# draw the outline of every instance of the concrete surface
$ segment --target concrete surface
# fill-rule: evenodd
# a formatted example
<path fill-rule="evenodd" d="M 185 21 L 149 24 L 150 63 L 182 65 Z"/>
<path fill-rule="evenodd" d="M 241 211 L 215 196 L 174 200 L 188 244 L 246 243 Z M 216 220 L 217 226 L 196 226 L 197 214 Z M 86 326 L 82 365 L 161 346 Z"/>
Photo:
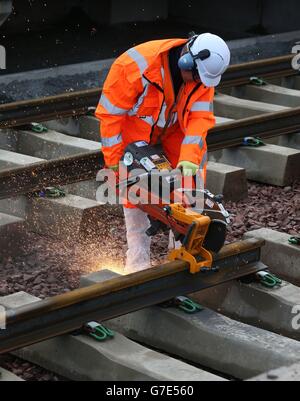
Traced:
<path fill-rule="evenodd" d="M 285 186 L 289 185 L 296 180 L 300 179 L 300 171 L 299 167 L 300 163 L 300 151 L 296 149 L 287 148 L 274 145 L 267 145 L 256 148 L 257 147 L 239 147 L 232 149 L 223 149 L 223 150 L 210 153 L 210 160 L 219 163 L 223 163 L 246 169 L 247 178 L 254 181 L 277 186 Z"/>
<path fill-rule="evenodd" d="M 216 123 L 217 125 L 227 123 L 234 121 L 234 119 L 227 118 L 223 117 L 216 116 L 215 119 L 216 117 Z"/>
<path fill-rule="evenodd" d="M 253 283 L 249 284 L 239 281 L 233 281 L 233 282 L 194 294 L 191 297 L 204 306 L 233 319 L 291 338 L 300 341 L 300 328 L 293 327 L 292 321 L 297 319 L 296 313 L 298 306 L 300 311 L 300 288 L 286 282 L 283 282 L 282 286 L 271 289 L 266 288 L 259 283 Z"/>
<path fill-rule="evenodd" d="M 96 117 L 90 116 L 83 116 L 79 118 L 80 134 L 81 137 L 95 141 L 101 141 L 100 129 L 100 125 L 99 121 Z"/>
<path fill-rule="evenodd" d="M 59 238 L 69 241 L 76 241 L 84 238 L 97 230 L 97 222 L 101 217 L 104 206 L 92 200 L 69 194 L 66 197 L 58 199 L 38 198 L 33 198 L 28 201 L 27 218 L 27 222 L 29 230 L 47 236 Z"/>
<path fill-rule="evenodd" d="M 101 142 L 100 126 L 99 121 L 97 118 L 91 115 L 87 115 L 76 118 L 71 117 L 62 119 L 49 121 L 44 123 L 45 126 L 50 129 L 61 133 L 67 135 L 69 135 L 97 142 Z M 221 117 L 216 116 L 216 124 L 221 124 L 230 122 L 234 121 L 233 119 Z"/>
<path fill-rule="evenodd" d="M 239 98 L 262 102 L 277 105 L 294 108 L 300 106 L 300 90 L 291 89 L 276 85 L 270 84 L 261 86 L 251 85 L 246 85 L 241 87 L 237 87 L 233 88 L 230 92 L 231 96 L 235 96 Z"/>
<path fill-rule="evenodd" d="M 17 356 L 57 373 L 72 380 L 81 381 L 181 381 L 223 381 L 223 379 L 215 375 L 208 373 L 177 360 L 150 350 L 133 342 L 120 334 L 116 334 L 114 339 L 103 343 L 99 343 L 85 336 L 74 337 L 70 336 L 66 336 L 58 338 L 26 348 L 16 353 Z"/>
<path fill-rule="evenodd" d="M 248 381 L 271 382 L 299 382 L 300 380 L 300 364 L 295 364 L 289 367 L 284 367 L 274 370 L 251 379 L 251 380 Z"/>
<path fill-rule="evenodd" d="M 283 77 L 271 78 L 266 81 L 270 84 L 271 84 L 287 88 L 292 89 L 296 89 L 295 86 L 295 80 L 297 77 L 297 75 L 293 75 L 291 76 Z"/>
<path fill-rule="evenodd" d="M 17 197 L 6 199 L 0 199 L 0 212 L 7 214 L 9 214 L 26 220 L 28 204 L 28 200 L 29 199 L 24 196 L 19 196 L 21 197 Z"/>
<path fill-rule="evenodd" d="M 292 81 L 293 85 L 292 88 L 298 90 L 300 90 L 300 78 L 299 76 L 295 76 Z M 289 80 L 288 82 L 290 82 Z"/>
<path fill-rule="evenodd" d="M 4 199 L 0 199 L 0 244 L 1 254 L 9 254 L 13 252 L 16 254 L 22 254 L 22 245 L 26 237 L 25 223 L 27 214 L 27 199 L 24 197 L 16 197 L 18 198 Z M 0 171 L 15 167 L 19 167 L 41 162 L 42 159 L 37 158 L 21 154 L 0 149 Z M 11 136 L 9 134 L 6 138 L 10 140 Z M 4 138 L 5 134 L 1 137 Z"/>
<path fill-rule="evenodd" d="M 48 199 L 29 199 L 22 197 L 0 200 L 0 212 L 21 218 L 26 220 L 28 229 L 38 233 L 52 236 L 75 238 L 79 235 L 83 237 L 90 233 L 91 227 L 95 226 L 93 219 L 99 218 L 103 209 L 99 209 L 104 206 L 96 202 L 96 191 L 100 184 L 95 181 L 87 181 L 70 185 L 64 188 L 70 195 L 63 199 L 58 200 Z M 40 162 L 46 159 L 58 158 L 101 149 L 99 143 L 79 138 L 75 138 L 52 131 L 42 134 L 26 131 L 1 131 L 1 144 L 16 151 L 27 153 L 27 155 L 0 149 L 0 171 L 9 168 L 23 166 Z M 5 249 L 10 244 L 11 238 L 7 233 L 0 241 Z M 116 208 L 116 213 L 121 214 L 120 208 Z M 38 158 L 32 156 L 40 156 Z"/>
<path fill-rule="evenodd" d="M 97 196 L 97 191 L 101 183 L 96 181 L 81 181 L 83 182 L 71 184 L 63 187 L 66 192 L 71 195 L 74 195 L 91 200 L 97 203 L 98 207 L 102 206 L 101 212 L 103 210 L 113 215 L 116 215 L 123 218 L 123 207 L 118 205 L 110 204 L 103 204 L 97 201 L 96 202 Z M 1 207 L 1 200 L 0 202 L 0 209 Z"/>
<path fill-rule="evenodd" d="M 19 131 L 17 134 L 17 148 L 18 152 L 45 159 L 47 160 L 60 158 L 88 152 L 98 151 L 101 147 L 98 143 L 79 138 L 72 137 L 50 130 L 50 131 L 40 134 L 28 131 Z"/>
<path fill-rule="evenodd" d="M 3 306 L 7 309 L 13 309 L 30 304 L 31 304 L 40 300 L 40 299 L 25 292 L 22 291 L 17 293 L 5 296 L 1 296 L 0 298 L 0 302 L 2 306 Z"/>
<path fill-rule="evenodd" d="M 257 238 L 266 240 L 266 244 L 262 249 L 262 262 L 268 266 L 273 273 L 295 285 L 300 286 L 300 247 L 291 245 L 288 242 L 291 236 L 288 234 L 282 233 L 268 229 L 258 229 L 260 230 L 251 231 L 245 234 L 244 239 L 253 238 Z"/>
<path fill-rule="evenodd" d="M 0 242 L 1 256 L 13 253 L 16 254 L 20 254 L 23 243 L 26 237 L 25 227 L 25 223 L 23 219 L 11 215 L 0 213 Z"/>
<path fill-rule="evenodd" d="M 256 116 L 263 114 L 288 110 L 288 107 L 280 106 L 267 103 L 260 102 L 242 99 L 224 94 L 219 94 L 215 96 L 214 107 L 214 111 L 217 116 L 233 119 L 241 119 Z M 245 133 L 245 136 L 250 136 L 252 133 Z"/>
<path fill-rule="evenodd" d="M 15 151 L 9 151 L 0 149 L 0 171 L 1 169 L 5 170 L 9 168 L 20 167 L 36 163 L 42 162 L 43 159 L 33 157 L 21 154 L 15 152 L 17 145 L 16 135 L 11 134 L 8 130 L 7 132 L 0 132 L 0 142 L 2 139 L 2 145 L 4 145 L 4 140 L 5 140 L 8 148 L 11 147 Z M 0 199 L 0 212 L 21 218 L 26 220 L 27 210 L 27 198 L 24 196 L 5 199 Z"/>
<path fill-rule="evenodd" d="M 85 198 L 95 201 L 96 201 L 96 193 L 99 186 L 99 183 L 95 180 L 90 180 L 86 181 L 82 181 L 77 183 L 70 184 L 63 187 L 63 188 L 67 193 Z"/>
<path fill-rule="evenodd" d="M 77 117 L 65 117 L 67 118 L 63 118 L 55 120 L 47 121 L 42 124 L 50 130 L 58 132 L 62 134 L 69 135 L 76 137 L 80 137 L 79 122 L 79 118 Z"/>
<path fill-rule="evenodd" d="M 6 170 L 15 167 L 19 167 L 28 165 L 41 162 L 41 158 L 39 158 L 28 156 L 24 154 L 17 153 L 0 149 L 0 171 L 2 170 Z"/>
<path fill-rule="evenodd" d="M 46 122 L 45 125 L 49 129 L 60 132 L 60 133 L 73 136 L 92 141 L 96 142 L 100 142 L 100 130 L 99 121 L 96 117 L 87 115 L 88 116 L 73 117 L 56 120 Z"/>
<path fill-rule="evenodd" d="M 62 187 L 65 191 L 68 197 L 61 199 L 53 199 L 29 198 L 23 196 L 0 200 L 0 213 L 8 214 L 26 220 L 28 230 L 47 235 L 63 237 L 67 232 L 67 236 L 74 238 L 78 235 L 84 237 L 93 226 L 96 226 L 96 221 L 101 218 L 101 214 L 104 208 L 119 216 L 123 216 L 122 207 L 101 204 L 96 201 L 96 194 L 99 184 L 95 181 L 83 181 L 83 182 L 72 184 Z"/>
<path fill-rule="evenodd" d="M 187 360 L 227 374 L 239 379 L 246 379 L 275 368 L 292 364 L 300 361 L 300 344 L 296 341 L 241 323 L 235 321 L 209 310 L 205 310 L 195 315 L 189 315 L 175 308 L 164 308 L 156 306 L 139 311 L 113 320 L 106 323 L 109 327 L 117 330 L 123 334 L 134 340 L 165 351 L 183 358 Z M 81 285 L 85 286 L 104 281 L 108 279 L 108 272 L 98 272 L 82 278 Z M 115 277 L 116 273 L 111 273 L 111 277 Z"/>
<path fill-rule="evenodd" d="M 15 353 L 18 357 L 36 364 L 72 380 L 89 381 L 192 381 L 224 381 L 220 377 L 203 371 L 192 366 L 149 349 L 129 340 L 116 332 L 115 339 L 100 343 L 86 336 L 62 336 L 21 350 Z M 0 298 L 0 303 L 8 308 L 16 308 L 39 300 L 25 293 L 20 293 L 6 297 Z"/>
<path fill-rule="evenodd" d="M 2 368 L 0 368 L 0 382 L 12 382 L 23 381 L 23 380 L 12 373 Z"/>
<path fill-rule="evenodd" d="M 207 171 L 207 188 L 214 194 L 223 194 L 225 201 L 232 201 L 236 202 L 241 200 L 247 198 L 248 194 L 248 186 L 246 173 L 245 169 L 232 166 L 225 164 L 209 161 Z"/>
<path fill-rule="evenodd" d="M 12 152 L 16 151 L 16 144 L 17 140 L 16 136 L 11 129 L 0 129 L 0 148 L 3 150 L 11 151 Z"/>
<path fill-rule="evenodd" d="M 300 133 L 296 133 L 296 134 L 285 135 L 277 137 L 271 138 L 269 138 L 266 142 L 270 144 L 278 145 L 279 146 L 292 148 L 300 150 Z"/>

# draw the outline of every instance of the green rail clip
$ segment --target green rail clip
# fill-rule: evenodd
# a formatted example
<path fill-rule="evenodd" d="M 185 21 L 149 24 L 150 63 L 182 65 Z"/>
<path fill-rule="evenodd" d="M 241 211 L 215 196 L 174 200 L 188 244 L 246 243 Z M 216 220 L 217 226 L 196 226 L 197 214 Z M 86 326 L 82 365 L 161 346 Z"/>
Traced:
<path fill-rule="evenodd" d="M 62 189 L 57 187 L 48 187 L 38 192 L 35 192 L 34 195 L 36 197 L 44 198 L 57 199 L 62 198 L 66 196 L 66 192 Z"/>
<path fill-rule="evenodd" d="M 31 123 L 30 126 L 32 131 L 36 133 L 44 133 L 48 132 L 48 128 L 43 125 L 39 123 Z"/>
<path fill-rule="evenodd" d="M 103 342 L 110 339 L 114 339 L 115 333 L 101 324 L 97 322 L 88 322 L 83 328 L 83 332 L 94 339 L 99 342 Z"/>
<path fill-rule="evenodd" d="M 257 276 L 260 281 L 260 283 L 264 286 L 268 288 L 273 288 L 278 287 L 282 285 L 282 280 L 281 280 L 277 277 L 274 275 L 270 273 L 265 271 L 266 272 L 261 272 L 257 273 Z"/>
<path fill-rule="evenodd" d="M 204 310 L 204 307 L 190 299 L 186 297 L 180 296 L 181 297 L 176 297 L 173 301 L 175 306 L 181 310 L 188 314 L 194 314 L 200 312 Z"/>
<path fill-rule="evenodd" d="M 289 244 L 293 245 L 300 246 L 300 237 L 291 237 L 289 240 Z"/>
<path fill-rule="evenodd" d="M 261 138 L 255 137 L 245 137 L 243 140 L 243 146 L 257 147 L 266 146 L 266 145 L 262 140 Z"/>
<path fill-rule="evenodd" d="M 95 116 L 96 108 L 97 107 L 91 107 L 93 106 L 89 107 L 88 108 L 86 115 L 91 116 Z"/>
<path fill-rule="evenodd" d="M 255 76 L 250 78 L 250 82 L 252 85 L 259 86 L 264 86 L 268 84 L 263 78 L 257 77 Z"/>

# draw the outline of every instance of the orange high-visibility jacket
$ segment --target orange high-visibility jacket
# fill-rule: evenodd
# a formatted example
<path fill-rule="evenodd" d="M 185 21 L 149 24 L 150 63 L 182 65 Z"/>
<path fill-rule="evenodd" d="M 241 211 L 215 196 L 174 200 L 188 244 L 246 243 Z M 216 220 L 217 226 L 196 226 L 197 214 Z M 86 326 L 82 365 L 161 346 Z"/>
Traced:
<path fill-rule="evenodd" d="M 194 82 L 185 83 L 181 89 L 174 108 L 175 101 L 170 71 L 168 67 L 168 52 L 171 48 L 186 44 L 187 40 L 179 39 L 171 39 L 148 42 L 132 48 L 118 58 L 113 65 L 105 83 L 100 101 L 96 111 L 96 116 L 100 119 L 101 125 L 102 149 L 107 167 L 117 166 L 127 145 L 134 142 L 141 141 L 152 143 L 158 126 L 163 131 L 168 120 L 168 130 L 172 124 L 174 129 L 181 131 L 182 135 L 178 155 L 178 161 L 189 161 L 199 165 L 201 169 L 206 169 L 207 159 L 207 150 L 206 141 L 207 131 L 215 125 L 213 109 L 214 88 L 206 88 L 203 84 Z M 172 141 L 172 135 L 168 135 L 168 141 Z M 174 113 L 169 119 L 170 113 Z"/>

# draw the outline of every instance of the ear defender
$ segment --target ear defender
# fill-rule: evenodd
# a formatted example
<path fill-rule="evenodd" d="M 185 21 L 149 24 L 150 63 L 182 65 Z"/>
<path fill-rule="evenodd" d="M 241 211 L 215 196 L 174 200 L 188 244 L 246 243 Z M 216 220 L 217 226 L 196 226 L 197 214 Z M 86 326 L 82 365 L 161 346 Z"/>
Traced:
<path fill-rule="evenodd" d="M 198 36 L 199 35 L 194 34 L 193 36 L 190 36 L 190 41 L 188 42 L 186 46 L 187 48 L 187 53 L 180 57 L 180 58 L 178 62 L 178 67 L 183 70 L 187 71 L 191 71 L 196 67 L 194 59 L 190 49 L 192 49 L 191 48 Z"/>
<path fill-rule="evenodd" d="M 195 67 L 195 63 L 193 58 L 190 52 L 189 52 L 182 56 L 181 56 L 178 62 L 178 67 L 183 70 L 188 71 L 190 71 L 194 69 Z"/>
<path fill-rule="evenodd" d="M 178 62 L 178 67 L 183 70 L 188 71 L 192 71 L 196 69 L 197 67 L 195 61 L 196 59 L 200 59 L 203 61 L 210 57 L 211 53 L 208 49 L 205 49 L 201 51 L 196 55 L 192 53 L 191 49 L 198 37 L 198 35 L 196 35 L 188 42 L 187 47 L 188 52 L 182 56 L 180 58 Z"/>

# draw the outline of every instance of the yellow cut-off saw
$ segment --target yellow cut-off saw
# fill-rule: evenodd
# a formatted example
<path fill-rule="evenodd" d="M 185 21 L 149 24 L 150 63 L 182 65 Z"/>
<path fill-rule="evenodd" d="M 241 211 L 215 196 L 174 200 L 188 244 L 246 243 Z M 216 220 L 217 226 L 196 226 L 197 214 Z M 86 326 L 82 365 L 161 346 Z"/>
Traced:
<path fill-rule="evenodd" d="M 128 173 L 127 179 L 122 181 L 117 185 L 119 196 L 128 199 L 128 191 L 134 186 L 135 190 L 140 187 L 137 207 L 147 213 L 150 219 L 151 227 L 146 233 L 150 236 L 156 235 L 160 230 L 172 229 L 176 241 L 181 241 L 181 248 L 171 251 L 168 257 L 169 261 L 180 260 L 187 261 L 190 265 L 190 270 L 192 274 L 211 270 L 213 262 L 213 253 L 218 253 L 225 244 L 227 230 L 227 226 L 230 222 L 230 216 L 222 204 L 223 196 L 215 196 L 207 190 L 191 188 L 183 193 L 185 201 L 180 203 L 173 201 L 176 197 L 176 191 L 181 190 L 182 179 L 178 179 L 178 170 L 176 175 L 170 163 L 165 156 L 160 146 L 151 146 L 144 142 L 137 142 L 127 146 L 122 162 Z M 154 191 L 151 185 L 151 179 L 155 174 L 160 176 L 159 190 Z M 164 184 L 169 185 L 170 190 L 166 201 L 162 189 Z M 195 208 L 195 197 L 202 197 L 202 206 Z M 192 194 L 192 203 L 189 201 Z"/>

